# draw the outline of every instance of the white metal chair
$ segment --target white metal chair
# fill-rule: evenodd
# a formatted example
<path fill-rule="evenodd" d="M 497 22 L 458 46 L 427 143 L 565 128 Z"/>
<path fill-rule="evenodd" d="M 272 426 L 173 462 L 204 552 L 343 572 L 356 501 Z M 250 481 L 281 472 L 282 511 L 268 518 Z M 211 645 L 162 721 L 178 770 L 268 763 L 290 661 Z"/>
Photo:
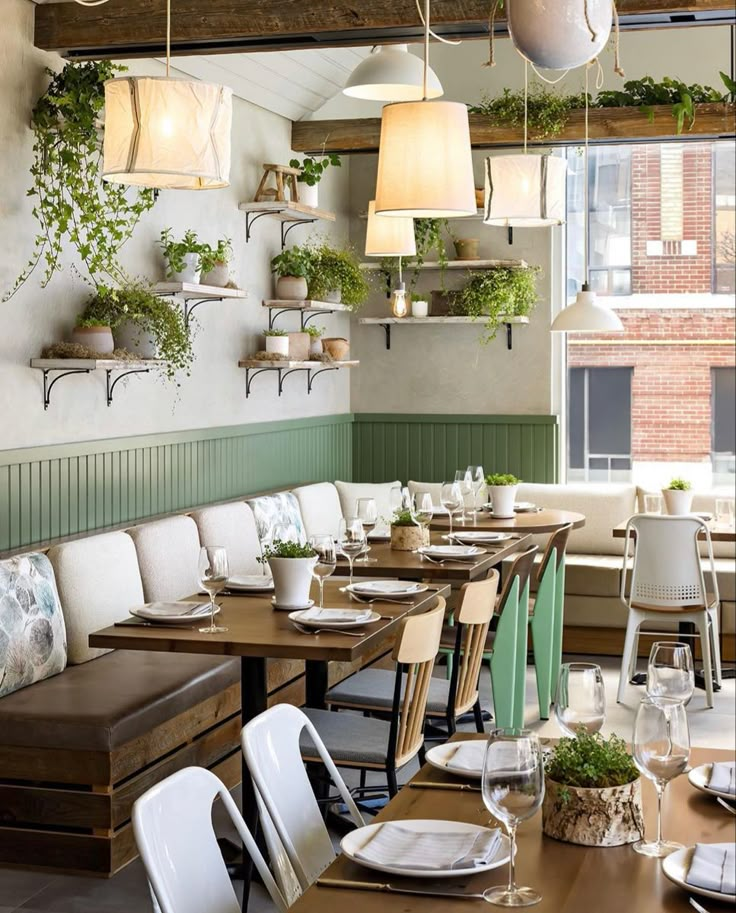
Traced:
<path fill-rule="evenodd" d="M 695 516 L 661 516 L 640 514 L 632 517 L 627 522 L 620 597 L 629 612 L 617 699 L 619 703 L 623 700 L 626 684 L 635 674 L 640 626 L 645 623 L 665 618 L 695 624 L 701 645 L 708 708 L 713 708 L 713 671 L 720 686 L 721 680 L 718 613 L 720 600 L 712 544 L 708 528 L 703 520 Z M 698 537 L 702 532 L 705 536 L 711 586 L 707 589 L 698 546 Z M 630 592 L 626 595 L 629 548 L 633 539 L 634 547 Z M 670 636 L 675 632 L 651 632 Z"/>
<path fill-rule="evenodd" d="M 280 913 L 285 913 L 287 905 L 229 792 L 213 773 L 203 768 L 191 767 L 177 772 L 149 790 L 134 803 L 132 816 L 134 835 L 152 891 L 162 913 L 240 913 L 241 909 L 223 860 L 212 825 L 212 805 L 217 796 L 221 799 L 258 871 L 269 894 Z"/>
<path fill-rule="evenodd" d="M 335 858 L 335 852 L 321 812 L 308 777 L 300 750 L 300 739 L 305 729 L 356 824 L 359 828 L 365 823 L 348 789 L 311 721 L 302 711 L 292 705 L 282 704 L 271 708 L 250 721 L 242 731 L 241 742 L 247 765 L 254 782 L 261 810 L 265 807 L 267 819 L 271 823 L 303 890 L 307 889 Z M 277 881 L 281 881 L 279 866 L 268 839 L 268 829 L 264 827 Z"/>

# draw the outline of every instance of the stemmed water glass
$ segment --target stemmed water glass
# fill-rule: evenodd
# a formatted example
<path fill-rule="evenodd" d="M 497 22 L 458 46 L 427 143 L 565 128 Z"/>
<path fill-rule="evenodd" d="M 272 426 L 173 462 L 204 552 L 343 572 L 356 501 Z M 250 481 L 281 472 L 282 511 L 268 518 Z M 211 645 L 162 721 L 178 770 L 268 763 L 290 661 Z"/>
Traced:
<path fill-rule="evenodd" d="M 544 776 L 541 749 L 537 736 L 528 730 L 512 729 L 497 729 L 492 732 L 487 745 L 482 776 L 482 796 L 485 806 L 493 816 L 504 824 L 509 835 L 510 845 L 509 877 L 507 887 L 497 886 L 487 889 L 484 893 L 485 900 L 498 906 L 517 907 L 530 906 L 540 902 L 542 898 L 540 894 L 530 888 L 516 886 L 515 879 L 516 830 L 519 824 L 535 815 L 542 804 L 544 793 Z"/>
<path fill-rule="evenodd" d="M 456 482 L 444 482 L 441 489 L 441 505 L 448 511 L 449 521 L 449 538 L 452 539 L 453 533 L 453 515 L 463 503 L 463 498 L 461 489 L 459 484 Z"/>
<path fill-rule="evenodd" d="M 352 517 L 341 520 L 339 530 L 338 543 L 342 552 L 347 557 L 349 564 L 349 583 L 352 587 L 353 581 L 353 564 L 354 558 L 362 552 L 366 543 L 366 539 L 362 521 L 356 517 Z"/>
<path fill-rule="evenodd" d="M 473 501 L 474 504 L 475 492 L 472 476 L 469 470 L 457 470 L 455 474 L 455 481 L 458 485 L 460 489 L 462 500 L 462 510 L 460 516 L 461 522 L 464 524 L 469 513 L 474 513 L 468 509 Z"/>
<path fill-rule="evenodd" d="M 377 560 L 369 557 L 368 554 L 370 547 L 367 541 L 369 532 L 375 528 L 378 518 L 377 507 L 375 499 L 370 497 L 366 498 L 357 498 L 355 512 L 357 518 L 361 520 L 366 534 L 366 546 L 364 555 L 357 559 L 355 563 L 362 564 L 376 564 Z"/>
<path fill-rule="evenodd" d="M 677 642 L 656 642 L 652 646 L 648 662 L 647 683 L 646 689 L 648 697 L 655 703 L 661 703 L 665 709 L 673 703 L 687 704 L 693 696 L 695 685 L 692 653 L 688 644 Z"/>
<path fill-rule="evenodd" d="M 480 511 L 479 497 L 485 483 L 485 475 L 483 467 L 479 465 L 469 465 L 466 470 L 466 474 L 470 474 L 472 480 L 473 490 L 473 496 L 474 516 L 477 516 Z"/>
<path fill-rule="evenodd" d="M 433 507 L 431 494 L 428 492 L 416 492 L 413 497 L 412 510 L 412 516 L 422 529 L 422 537 L 424 542 L 428 542 L 428 532 L 433 516 Z"/>
<path fill-rule="evenodd" d="M 336 568 L 336 549 L 333 535 L 314 535 L 308 540 L 317 557 L 317 561 L 312 568 L 312 576 L 318 580 L 319 586 L 319 609 L 324 608 L 323 601 L 323 594 L 324 580 L 333 574 Z"/>
<path fill-rule="evenodd" d="M 635 720 L 633 739 L 633 755 L 635 763 L 641 772 L 655 783 L 658 798 L 657 821 L 657 837 L 655 841 L 642 840 L 633 845 L 633 849 L 640 854 L 657 858 L 662 858 L 681 848 L 681 844 L 662 839 L 662 808 L 664 792 L 669 781 L 682 774 L 687 768 L 690 750 L 690 738 L 686 711 L 683 702 L 670 702 L 665 706 L 661 698 L 656 703 L 646 697 L 640 704 Z"/>
<path fill-rule="evenodd" d="M 601 666 L 589 663 L 565 663 L 560 670 L 555 698 L 555 714 L 558 724 L 565 735 L 575 738 L 580 727 L 588 733 L 600 732 L 605 720 L 605 688 Z"/>
<path fill-rule="evenodd" d="M 215 625 L 215 596 L 224 589 L 229 579 L 229 569 L 226 548 L 219 546 L 205 546 L 200 549 L 198 564 L 198 575 L 200 587 L 207 592 L 210 598 L 210 623 L 208 627 L 199 628 L 199 632 L 211 634 L 227 632 L 228 627 Z"/>

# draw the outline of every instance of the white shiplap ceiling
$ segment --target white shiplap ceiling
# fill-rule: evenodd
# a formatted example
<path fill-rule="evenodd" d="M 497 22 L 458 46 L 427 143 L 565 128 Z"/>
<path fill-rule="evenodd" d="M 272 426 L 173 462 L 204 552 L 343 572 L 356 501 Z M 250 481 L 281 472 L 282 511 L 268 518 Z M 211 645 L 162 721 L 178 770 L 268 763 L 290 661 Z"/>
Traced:
<path fill-rule="evenodd" d="M 236 96 L 293 120 L 300 120 L 320 109 L 327 101 L 342 90 L 351 72 L 371 51 L 367 48 L 336 48 L 186 57 L 177 57 L 171 62 L 175 68 L 189 76 L 230 86 Z"/>

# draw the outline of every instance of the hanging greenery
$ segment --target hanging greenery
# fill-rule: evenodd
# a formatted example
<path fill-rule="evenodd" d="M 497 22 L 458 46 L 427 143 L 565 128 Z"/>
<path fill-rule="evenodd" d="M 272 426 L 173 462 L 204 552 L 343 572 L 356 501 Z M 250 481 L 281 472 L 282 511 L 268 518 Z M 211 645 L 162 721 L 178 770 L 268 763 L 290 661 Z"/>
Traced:
<path fill-rule="evenodd" d="M 402 257 L 402 263 L 405 268 L 410 269 L 412 274 L 409 284 L 409 290 L 413 291 L 417 284 L 422 266 L 432 252 L 436 252 L 436 261 L 439 265 L 441 289 L 445 288 L 444 278 L 448 262 L 445 239 L 442 233 L 446 231 L 451 234 L 448 219 L 416 218 L 414 222 L 414 228 L 416 247 L 416 253 L 414 257 Z M 381 259 L 381 269 L 388 277 L 398 273 L 398 257 L 386 257 Z"/>
<path fill-rule="evenodd" d="M 34 200 L 32 212 L 39 225 L 32 255 L 27 265 L 4 300 L 9 300 L 42 262 L 44 271 L 41 284 L 44 288 L 61 266 L 62 250 L 74 249 L 86 277 L 95 285 L 125 282 L 127 277 L 117 261 L 119 250 L 131 235 L 140 218 L 155 202 L 153 190 L 130 191 L 125 186 L 102 181 L 102 138 L 99 122 L 104 106 L 104 82 L 126 68 L 105 61 L 67 64 L 59 74 L 47 69 L 52 81 L 33 109 L 31 121 L 34 136 L 32 174 L 33 183 L 27 194 Z"/>
<path fill-rule="evenodd" d="M 504 322 L 502 318 L 528 316 L 537 301 L 536 279 L 538 268 L 495 268 L 470 274 L 467 284 L 461 289 L 450 294 L 450 313 L 455 316 L 465 316 L 477 318 L 485 318 L 484 334 L 480 341 L 487 343 L 494 339 L 499 325 Z"/>

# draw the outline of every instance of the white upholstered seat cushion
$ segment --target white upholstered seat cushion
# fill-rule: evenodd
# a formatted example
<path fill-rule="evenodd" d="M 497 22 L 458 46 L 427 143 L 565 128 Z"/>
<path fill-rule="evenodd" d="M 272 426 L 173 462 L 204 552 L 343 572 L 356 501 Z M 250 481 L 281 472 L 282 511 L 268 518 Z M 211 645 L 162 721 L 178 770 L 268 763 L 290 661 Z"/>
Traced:
<path fill-rule="evenodd" d="M 79 664 L 94 659 L 108 651 L 104 649 L 90 648 L 88 644 L 89 634 L 127 617 L 130 608 L 141 605 L 145 600 L 135 547 L 129 536 L 122 532 L 113 532 L 65 543 L 51 548 L 48 557 L 53 567 L 67 632 L 67 658 L 69 664 Z"/>
<path fill-rule="evenodd" d="M 343 516 L 340 499 L 335 484 L 326 482 L 302 486 L 292 490 L 292 494 L 296 497 L 307 537 L 322 534 L 330 534 L 337 538 L 339 527 L 339 523 Z"/>
<path fill-rule="evenodd" d="M 227 550 L 230 574 L 243 575 L 259 574 L 263 571 L 257 559 L 261 554 L 260 543 L 252 510 L 245 502 L 233 502 L 204 508 L 190 514 L 198 528 L 200 542 L 204 545 L 221 545 Z"/>
<path fill-rule="evenodd" d="M 200 541 L 197 526 L 192 517 L 179 515 L 139 525 L 126 531 L 135 544 L 146 602 L 178 600 L 196 593 L 199 589 L 198 568 Z"/>
<path fill-rule="evenodd" d="M 389 524 L 392 514 L 390 496 L 391 489 L 403 485 L 397 480 L 392 482 L 380 483 L 357 483 L 336 481 L 335 486 L 338 492 L 344 516 L 354 516 L 356 501 L 360 498 L 372 498 L 376 501 L 377 511 L 379 519 L 378 526 L 384 526 Z"/>

